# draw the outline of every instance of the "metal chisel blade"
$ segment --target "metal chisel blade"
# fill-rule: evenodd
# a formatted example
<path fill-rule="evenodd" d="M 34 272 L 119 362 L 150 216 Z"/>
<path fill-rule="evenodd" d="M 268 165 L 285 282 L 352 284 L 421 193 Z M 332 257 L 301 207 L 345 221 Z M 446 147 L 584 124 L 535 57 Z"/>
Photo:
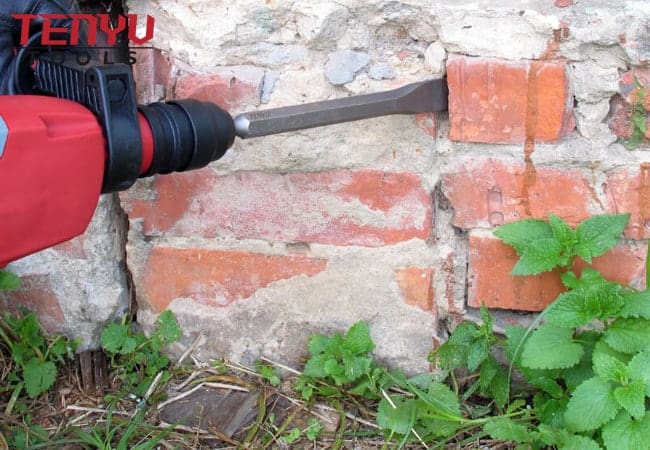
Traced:
<path fill-rule="evenodd" d="M 411 114 L 446 111 L 448 104 L 448 93 L 447 80 L 443 78 L 410 84 L 396 89 L 382 92 L 353 96 L 337 99 L 238 114 L 234 119 L 236 135 L 242 138 L 256 137 L 370 118 L 395 114 Z"/>

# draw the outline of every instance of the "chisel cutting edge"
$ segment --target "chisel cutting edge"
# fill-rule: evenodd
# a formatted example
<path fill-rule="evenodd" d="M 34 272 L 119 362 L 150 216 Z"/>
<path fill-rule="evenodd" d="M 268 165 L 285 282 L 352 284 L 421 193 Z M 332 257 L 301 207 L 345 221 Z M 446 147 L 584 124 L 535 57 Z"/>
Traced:
<path fill-rule="evenodd" d="M 392 90 L 374 93 L 284 107 L 243 113 L 236 116 L 234 122 L 236 135 L 242 138 L 256 137 L 370 118 L 395 114 L 412 114 L 447 111 L 448 93 L 447 80 L 443 78 L 414 83 Z"/>

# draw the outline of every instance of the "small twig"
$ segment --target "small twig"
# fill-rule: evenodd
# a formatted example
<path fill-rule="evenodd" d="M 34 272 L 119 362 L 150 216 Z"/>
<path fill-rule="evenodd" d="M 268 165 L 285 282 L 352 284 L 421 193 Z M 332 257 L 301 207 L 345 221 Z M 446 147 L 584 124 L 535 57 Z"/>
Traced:
<path fill-rule="evenodd" d="M 357 422 L 375 429 L 381 429 L 377 424 L 370 422 L 359 417 L 349 412 L 345 411 L 344 413 L 346 417 Z M 317 405 L 317 407 L 323 410 L 339 413 L 339 410 L 325 405 Z"/>
<path fill-rule="evenodd" d="M 202 383 L 187 391 L 176 396 L 168 399 L 158 404 L 157 407 L 158 410 L 162 409 L 165 406 L 172 403 L 182 399 L 192 394 L 198 390 L 203 386 L 203 383 Z"/>
<path fill-rule="evenodd" d="M 200 371 L 195 371 L 190 374 L 183 382 L 177 385 L 174 385 L 173 388 L 176 391 L 180 391 L 185 387 L 192 381 L 197 377 L 198 377 L 202 370 L 198 370 Z"/>
<path fill-rule="evenodd" d="M 75 405 L 70 405 L 65 408 L 67 410 L 79 411 L 83 411 L 89 413 L 109 414 L 109 412 L 107 409 L 87 407 Z M 132 414 L 117 410 L 115 410 L 110 412 L 115 415 L 129 416 Z"/>
<path fill-rule="evenodd" d="M 265 362 L 267 362 L 289 372 L 299 376 L 303 373 L 290 367 L 272 360 L 263 356 L 260 359 Z"/>
<path fill-rule="evenodd" d="M 231 369 L 249 374 L 259 378 L 262 376 L 258 373 L 249 368 L 237 364 L 229 363 L 224 363 L 225 366 Z"/>
<path fill-rule="evenodd" d="M 215 382 L 205 382 L 198 385 L 212 388 L 223 389 L 227 389 L 244 392 L 249 392 L 251 391 L 247 388 L 241 386 L 230 384 L 221 383 Z"/>
<path fill-rule="evenodd" d="M 195 339 L 191 345 L 187 348 L 179 358 L 175 364 L 175 366 L 178 366 L 182 364 L 185 359 L 189 356 L 198 345 L 201 339 L 201 335 L 200 335 L 195 338 Z"/>
<path fill-rule="evenodd" d="M 146 402 L 153 393 L 155 390 L 163 374 L 163 371 L 159 371 L 151 384 L 147 390 L 144 396 L 141 401 L 142 404 L 146 403 Z"/>

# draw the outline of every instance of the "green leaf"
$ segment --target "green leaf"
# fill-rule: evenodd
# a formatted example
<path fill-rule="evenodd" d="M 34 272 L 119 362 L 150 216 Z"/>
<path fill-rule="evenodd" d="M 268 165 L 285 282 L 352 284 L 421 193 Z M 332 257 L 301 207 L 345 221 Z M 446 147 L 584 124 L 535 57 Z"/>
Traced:
<path fill-rule="evenodd" d="M 576 247 L 577 254 L 590 264 L 592 257 L 600 256 L 612 248 L 616 245 L 620 236 L 628 222 L 631 214 L 617 214 L 615 215 L 601 215 L 590 217 L 579 224 L 576 230 L 576 234 L 578 238 L 578 243 Z"/>
<path fill-rule="evenodd" d="M 564 418 L 566 426 L 570 431 L 579 432 L 593 430 L 601 426 L 615 417 L 620 408 L 619 404 L 614 396 L 611 386 L 606 382 L 598 377 L 594 377 L 584 382 L 575 389 L 567 405 L 567 409 Z"/>
<path fill-rule="evenodd" d="M 650 397 L 650 349 L 647 349 L 637 354 L 631 359 L 628 365 L 630 379 L 637 380 L 643 383 L 645 387 L 645 395 Z"/>
<path fill-rule="evenodd" d="M 553 235 L 557 241 L 561 243 L 561 244 L 565 249 L 569 249 L 577 243 L 577 238 L 576 234 L 572 228 L 568 225 L 559 217 L 553 214 L 549 214 L 548 221 L 553 233 Z"/>
<path fill-rule="evenodd" d="M 605 340 L 609 346 L 618 351 L 625 353 L 633 353 L 641 351 L 649 347 L 650 341 L 650 320 L 646 319 L 616 319 L 605 332 Z"/>
<path fill-rule="evenodd" d="M 499 364 L 494 357 L 490 355 L 481 365 L 479 373 L 479 386 L 481 391 L 483 392 L 487 391 L 492 381 L 499 371 Z"/>
<path fill-rule="evenodd" d="M 343 357 L 343 365 L 345 368 L 345 375 L 349 382 L 354 381 L 365 374 L 369 371 L 373 361 L 371 357 Z"/>
<path fill-rule="evenodd" d="M 122 346 L 119 351 L 120 354 L 126 355 L 132 353 L 136 348 L 137 344 L 136 339 L 130 336 L 127 336 L 124 340 Z"/>
<path fill-rule="evenodd" d="M 650 290 L 645 290 L 640 292 L 624 292 L 622 295 L 624 303 L 621 309 L 618 313 L 619 317 L 628 318 L 641 318 L 650 319 Z"/>
<path fill-rule="evenodd" d="M 507 325 L 505 329 L 506 339 L 506 346 L 505 350 L 508 360 L 517 366 L 521 357 L 521 353 L 523 349 L 523 341 L 526 334 L 526 329 L 520 326 Z M 515 352 L 517 352 L 517 357 L 515 361 Z"/>
<path fill-rule="evenodd" d="M 400 396 L 392 396 L 391 399 L 395 408 L 383 397 L 378 406 L 376 421 L 381 428 L 400 435 L 405 435 L 409 434 L 416 417 L 417 407 L 417 400 L 411 399 L 406 399 Z"/>
<path fill-rule="evenodd" d="M 611 317 L 616 315 L 623 305 L 624 301 L 620 293 L 620 285 L 613 283 L 598 283 L 566 292 L 560 295 L 553 304 L 549 306 L 546 317 L 549 322 L 555 325 L 568 328 L 576 328 L 587 324 L 596 318 L 604 321 Z"/>
<path fill-rule="evenodd" d="M 115 323 L 110 323 L 104 330 L 101 336 L 101 340 L 104 350 L 111 354 L 117 354 L 122 347 L 127 337 L 128 333 L 127 325 L 123 325 Z"/>
<path fill-rule="evenodd" d="M 538 239 L 553 238 L 553 232 L 549 224 L 545 221 L 537 219 L 525 219 L 516 222 L 505 224 L 497 228 L 493 234 L 509 245 L 515 248 L 515 249 L 520 256 L 525 249 L 533 241 Z"/>
<path fill-rule="evenodd" d="M 370 331 L 367 322 L 359 321 L 350 328 L 346 334 L 343 346 L 345 348 L 354 354 L 359 355 L 365 354 L 371 352 L 375 347 L 370 335 Z"/>
<path fill-rule="evenodd" d="M 434 383 L 442 381 L 444 378 L 444 376 L 437 372 L 425 372 L 408 378 L 407 382 L 421 389 L 426 390 Z"/>
<path fill-rule="evenodd" d="M 324 352 L 328 345 L 330 339 L 326 336 L 321 334 L 313 334 L 310 338 L 308 342 L 308 349 L 311 355 L 314 356 Z"/>
<path fill-rule="evenodd" d="M 628 377 L 628 368 L 623 362 L 611 355 L 604 353 L 601 351 L 594 351 L 592 358 L 594 371 L 602 380 L 615 382 L 621 385 Z"/>
<path fill-rule="evenodd" d="M 320 422 L 320 421 L 314 418 L 310 418 L 307 422 L 307 427 L 304 431 L 306 438 L 313 441 L 319 438 L 321 434 L 324 427 Z"/>
<path fill-rule="evenodd" d="M 492 380 L 489 387 L 489 392 L 497 407 L 501 409 L 505 406 L 509 399 L 510 393 L 510 387 L 507 375 L 503 369 L 499 368 L 498 374 Z"/>
<path fill-rule="evenodd" d="M 646 414 L 642 419 L 634 420 L 627 412 L 622 411 L 616 418 L 603 426 L 602 431 L 603 442 L 608 450 L 646 450 L 650 449 L 650 439 L 647 438 L 650 436 L 650 414 Z"/>
<path fill-rule="evenodd" d="M 532 241 L 524 250 L 521 255 L 519 260 L 512 271 L 512 275 L 534 275 L 552 270 L 555 266 L 563 264 L 561 255 L 562 249 L 562 245 L 554 238 L 546 238 Z"/>
<path fill-rule="evenodd" d="M 566 436 L 562 445 L 558 446 L 558 450 L 602 450 L 599 444 L 595 441 L 589 437 L 580 435 L 569 435 Z"/>
<path fill-rule="evenodd" d="M 604 284 L 608 282 L 598 271 L 589 267 L 585 267 L 582 271 L 580 279 L 571 271 L 566 272 L 561 275 L 562 282 L 568 289 L 575 289 L 588 287 L 597 284 Z"/>
<path fill-rule="evenodd" d="M 0 270 L 0 291 L 4 290 L 6 291 L 15 290 L 19 289 L 20 285 L 20 281 L 19 277 L 12 273 L 4 270 Z"/>
<path fill-rule="evenodd" d="M 470 372 L 474 372 L 484 360 L 488 357 L 490 350 L 488 343 L 483 340 L 478 340 L 469 348 L 467 356 L 467 368 Z"/>
<path fill-rule="evenodd" d="M 54 363 L 50 361 L 42 362 L 37 358 L 32 358 L 23 368 L 23 376 L 25 384 L 25 388 L 30 398 L 33 398 L 48 390 L 54 383 L 56 379 L 56 367 Z"/>
<path fill-rule="evenodd" d="M 457 395 L 445 384 L 436 382 L 432 384 L 427 391 L 428 397 L 423 399 L 430 401 L 435 398 L 436 408 L 440 408 L 447 414 L 451 414 L 460 418 L 461 413 L 459 400 Z"/>
<path fill-rule="evenodd" d="M 545 324 L 536 329 L 531 335 L 526 342 L 522 353 L 521 364 L 525 367 L 536 369 L 551 369 L 572 367 L 578 363 L 583 352 L 583 348 L 581 344 L 573 342 L 573 330 L 557 327 L 549 324 Z"/>
<path fill-rule="evenodd" d="M 254 365 L 257 371 L 261 377 L 268 381 L 271 385 L 276 387 L 281 384 L 281 379 L 278 372 L 275 367 L 270 366 L 265 364 L 260 361 L 255 361 Z"/>
<path fill-rule="evenodd" d="M 155 334 L 161 341 L 163 345 L 166 345 L 177 341 L 180 337 L 182 333 L 178 323 L 173 313 L 169 310 L 164 310 L 158 317 L 156 321 L 156 329 Z"/>
<path fill-rule="evenodd" d="M 283 444 L 288 445 L 293 443 L 299 439 L 301 435 L 301 431 L 298 427 L 293 427 L 288 433 L 284 435 L 279 438 L 279 442 Z"/>
<path fill-rule="evenodd" d="M 327 377 L 327 373 L 325 370 L 325 363 L 331 359 L 330 355 L 326 353 L 322 353 L 315 356 L 309 359 L 305 365 L 303 372 L 305 376 L 315 378 L 323 378 Z"/>
<path fill-rule="evenodd" d="M 642 381 L 636 380 L 625 386 L 617 387 L 614 391 L 614 396 L 620 405 L 632 416 L 636 419 L 642 418 L 645 413 L 645 387 Z"/>
<path fill-rule="evenodd" d="M 548 376 L 542 375 L 538 375 L 540 376 L 529 378 L 527 377 L 528 381 L 534 386 L 539 388 L 553 397 L 557 398 L 561 398 L 564 394 L 563 388 L 559 385 L 555 379 Z"/>
<path fill-rule="evenodd" d="M 556 399 L 547 397 L 547 395 L 539 394 L 534 397 L 534 402 L 535 412 L 537 417 L 541 423 L 546 424 L 555 428 L 562 428 L 564 425 L 564 416 L 569 399 L 565 397 Z"/>
<path fill-rule="evenodd" d="M 532 431 L 527 427 L 522 424 L 515 422 L 511 419 L 504 417 L 500 417 L 486 423 L 484 426 L 484 431 L 494 439 L 505 441 L 510 441 L 520 443 L 532 443 L 537 439 L 538 433 Z"/>

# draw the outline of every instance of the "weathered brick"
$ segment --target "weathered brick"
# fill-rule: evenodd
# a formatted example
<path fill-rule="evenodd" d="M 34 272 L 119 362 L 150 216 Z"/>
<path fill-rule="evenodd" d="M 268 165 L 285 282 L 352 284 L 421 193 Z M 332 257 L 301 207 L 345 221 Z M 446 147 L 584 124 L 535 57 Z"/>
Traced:
<path fill-rule="evenodd" d="M 637 289 L 644 289 L 646 281 L 645 278 L 646 273 L 645 266 L 647 251 L 647 242 L 629 242 L 628 243 L 620 244 L 602 256 L 593 259 L 592 266 L 602 273 L 604 277 L 610 280 L 625 284 L 628 284 Z M 582 269 L 589 265 L 578 258 L 575 265 L 575 269 L 579 274 Z"/>
<path fill-rule="evenodd" d="M 35 312 L 44 328 L 51 333 L 60 333 L 64 331 L 66 327 L 64 314 L 59 303 L 59 299 L 52 287 L 49 275 L 26 275 L 21 277 L 21 286 L 19 290 L 15 291 L 0 291 L 0 306 L 14 314 L 18 314 L 21 305 L 28 310 Z"/>
<path fill-rule="evenodd" d="M 180 75 L 176 80 L 174 92 L 176 98 L 191 98 L 214 103 L 227 110 L 232 110 L 242 105 L 259 104 L 264 74 L 262 69 L 246 68 L 242 69 L 233 68 L 226 70 L 220 70 L 210 74 L 186 72 Z"/>
<path fill-rule="evenodd" d="M 284 256 L 268 255 L 238 251 L 227 251 L 199 249 L 183 249 L 167 247 L 154 247 L 150 253 L 144 266 L 135 270 L 135 281 L 139 288 L 139 298 L 154 312 L 161 312 L 176 298 L 191 298 L 200 303 L 213 307 L 226 306 L 233 302 L 251 297 L 255 292 L 277 281 L 289 279 L 300 275 L 313 276 L 326 269 L 327 260 L 298 255 Z"/>
<path fill-rule="evenodd" d="M 551 302 L 564 290 L 558 275 L 554 273 L 546 273 L 529 277 L 515 277 L 510 274 L 517 261 L 516 252 L 509 246 L 494 238 L 471 235 L 469 240 L 468 279 L 468 307 L 479 307 L 483 304 L 490 308 L 507 309 L 527 311 L 539 311 Z"/>
<path fill-rule="evenodd" d="M 408 304 L 419 308 L 425 311 L 435 313 L 434 304 L 434 292 L 432 283 L 433 273 L 433 269 L 429 268 L 408 267 L 402 268 L 396 270 L 396 279 L 401 291 L 404 301 Z"/>
<path fill-rule="evenodd" d="M 148 103 L 159 100 L 170 92 L 170 78 L 171 66 L 169 61 L 159 49 L 138 49 L 135 55 L 136 63 L 133 67 L 133 73 L 136 86 L 136 94 L 140 103 Z"/>
<path fill-rule="evenodd" d="M 546 218 L 549 213 L 554 213 L 574 225 L 590 216 L 590 211 L 599 212 L 603 209 L 590 183 L 576 170 L 548 168 L 544 167 L 536 168 L 523 162 L 488 159 L 465 164 L 457 173 L 447 173 L 442 176 L 443 190 L 455 211 L 453 224 L 458 227 L 468 229 L 479 227 L 487 228 L 527 217 Z"/>
<path fill-rule="evenodd" d="M 650 163 L 642 163 L 637 173 L 631 173 L 627 170 L 621 170 L 609 173 L 607 176 L 607 199 L 609 212 L 616 213 L 630 213 L 631 215 L 628 225 L 625 231 L 625 236 L 635 239 L 646 239 L 650 238 Z"/>
<path fill-rule="evenodd" d="M 636 68 L 623 74 L 619 80 L 619 91 L 620 95 L 614 96 L 610 103 L 610 110 L 608 122 L 610 128 L 619 138 L 628 139 L 632 136 L 633 124 L 633 108 L 635 103 L 642 102 L 646 111 L 650 111 L 650 97 L 647 93 L 650 82 L 650 69 L 642 68 Z M 645 138 L 650 140 L 650 115 L 646 113 L 646 129 Z M 644 88 L 639 88 L 638 83 Z"/>
<path fill-rule="evenodd" d="M 475 235 L 471 235 L 469 241 L 468 306 L 479 307 L 483 303 L 490 308 L 519 310 L 524 311 L 540 311 L 554 300 L 564 290 L 558 272 L 548 272 L 533 276 L 512 276 L 511 272 L 518 259 L 515 250 L 495 238 Z M 609 279 L 623 283 L 628 283 L 640 288 L 645 284 L 645 260 L 646 244 L 634 244 L 621 244 L 611 251 L 593 260 L 593 266 Z M 578 259 L 575 268 L 578 275 L 587 264 Z"/>
<path fill-rule="evenodd" d="M 447 74 L 449 86 L 449 112 L 451 125 L 450 136 L 452 140 L 493 143 L 556 142 L 576 127 L 572 112 L 572 97 L 568 88 L 568 79 L 563 63 L 548 61 L 507 61 L 493 58 L 473 57 L 450 55 L 447 64 Z"/>
<path fill-rule="evenodd" d="M 432 210 L 429 196 L 416 175 L 408 173 L 388 173 L 376 170 L 298 173 L 283 175 L 254 172 L 240 173 L 221 177 L 215 176 L 208 170 L 155 178 L 153 201 L 139 199 L 137 189 L 123 195 L 125 207 L 131 219 L 144 218 L 144 233 L 181 236 L 226 237 L 240 239 L 261 239 L 277 241 L 308 242 L 341 245 L 382 246 L 415 238 L 426 239 L 429 235 L 432 222 Z"/>

